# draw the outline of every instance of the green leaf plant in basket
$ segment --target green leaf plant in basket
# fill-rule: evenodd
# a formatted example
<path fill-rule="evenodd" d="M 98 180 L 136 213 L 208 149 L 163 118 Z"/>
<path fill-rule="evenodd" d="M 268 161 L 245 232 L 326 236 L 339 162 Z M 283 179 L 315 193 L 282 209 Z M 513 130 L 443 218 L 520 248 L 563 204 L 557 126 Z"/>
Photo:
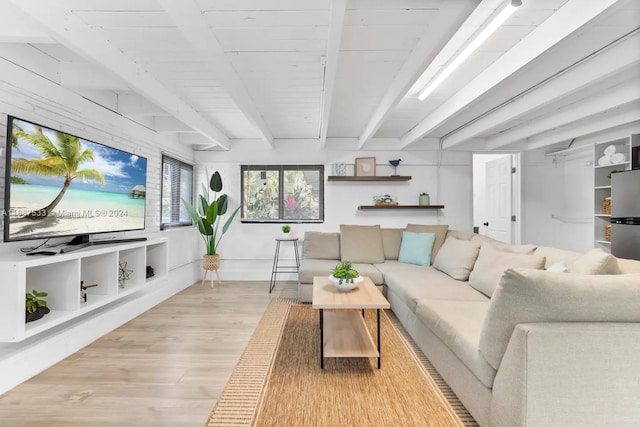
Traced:
<path fill-rule="evenodd" d="M 359 274 L 357 270 L 353 268 L 352 262 L 344 261 L 335 266 L 329 279 L 335 285 L 337 289 L 345 291 L 353 289 L 364 279 Z"/>

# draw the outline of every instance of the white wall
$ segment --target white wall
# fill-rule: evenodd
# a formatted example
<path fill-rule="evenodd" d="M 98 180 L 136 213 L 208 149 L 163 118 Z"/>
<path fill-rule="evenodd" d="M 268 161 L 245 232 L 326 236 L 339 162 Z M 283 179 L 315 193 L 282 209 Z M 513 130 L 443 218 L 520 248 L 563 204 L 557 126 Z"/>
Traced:
<path fill-rule="evenodd" d="M 404 227 L 408 223 L 449 224 L 451 228 L 471 230 L 472 200 L 471 152 L 445 152 L 438 168 L 438 151 L 360 151 L 331 149 L 321 150 L 306 141 L 276 141 L 276 149 L 256 145 L 256 141 L 236 142 L 231 152 L 196 152 L 196 185 L 197 191 L 216 169 L 221 173 L 224 185 L 223 191 L 229 195 L 231 206 L 237 206 L 240 198 L 240 164 L 325 164 L 325 221 L 321 224 L 292 224 L 293 232 L 302 239 L 305 231 L 339 231 L 340 224 L 379 224 L 385 227 Z M 237 219 L 228 232 L 220 246 L 221 262 L 221 272 L 223 279 L 242 279 L 269 280 L 275 245 L 275 237 L 279 236 L 281 224 L 266 224 L 242 223 Z M 372 157 L 377 159 L 377 175 L 391 175 L 394 171 L 388 164 L 388 160 L 402 158 L 403 162 L 398 168 L 398 174 L 413 176 L 409 182 L 326 182 L 326 176 L 333 174 L 333 164 L 339 162 L 353 164 L 355 157 Z M 445 208 L 439 211 L 416 210 L 358 211 L 356 206 L 373 204 L 372 196 L 379 194 L 392 194 L 402 204 L 418 204 L 418 197 L 421 192 L 429 192 L 432 204 L 444 204 Z M 293 259 L 293 253 L 289 245 L 281 245 L 281 259 Z M 295 277 L 283 275 L 283 279 Z"/>
<path fill-rule="evenodd" d="M 199 237 L 193 228 L 164 231 L 159 231 L 161 158 L 163 152 L 188 160 L 193 160 L 193 153 L 190 147 L 179 145 L 176 140 L 159 135 L 149 129 L 91 102 L 45 78 L 25 70 L 2 58 L 4 51 L 0 51 L 0 207 L 4 207 L 4 178 L 6 155 L 6 131 L 7 115 L 15 116 L 74 134 L 84 138 L 131 152 L 147 158 L 147 193 L 146 230 L 142 232 L 120 233 L 111 237 L 147 236 L 151 238 L 160 236 L 169 238 L 169 277 L 165 286 L 150 290 L 109 308 L 108 315 L 103 310 L 84 317 L 81 322 L 72 322 L 19 343 L 0 343 L 0 394 L 12 387 L 76 351 L 111 330 L 133 318 L 196 281 L 200 276 L 200 254 L 197 241 Z M 0 262 L 7 253 L 18 253 L 21 247 L 28 246 L 31 242 L 2 242 L 0 246 Z M 1 286 L 12 286 L 2 282 Z"/>

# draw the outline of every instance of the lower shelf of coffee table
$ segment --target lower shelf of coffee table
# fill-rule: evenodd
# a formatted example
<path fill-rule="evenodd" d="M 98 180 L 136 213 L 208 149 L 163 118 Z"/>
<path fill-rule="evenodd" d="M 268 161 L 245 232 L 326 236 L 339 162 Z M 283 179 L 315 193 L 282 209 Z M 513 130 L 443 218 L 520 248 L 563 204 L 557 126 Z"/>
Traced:
<path fill-rule="evenodd" d="M 369 332 L 364 322 L 361 311 L 356 311 L 338 310 L 336 311 L 324 310 L 324 357 L 332 357 L 336 358 L 349 357 L 378 357 L 379 353 Z"/>

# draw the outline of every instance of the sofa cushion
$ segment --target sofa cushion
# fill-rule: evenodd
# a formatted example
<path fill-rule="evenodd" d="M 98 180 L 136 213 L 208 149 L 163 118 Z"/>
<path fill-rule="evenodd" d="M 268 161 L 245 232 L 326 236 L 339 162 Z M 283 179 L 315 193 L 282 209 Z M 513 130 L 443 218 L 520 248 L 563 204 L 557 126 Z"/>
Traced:
<path fill-rule="evenodd" d="M 402 238 L 402 234 L 405 229 L 399 228 L 381 228 L 381 230 L 385 260 L 397 260 L 399 255 Z"/>
<path fill-rule="evenodd" d="M 594 248 L 576 258 L 568 263 L 569 272 L 580 274 L 618 274 L 619 270 L 616 258 L 612 255 L 599 248 Z"/>
<path fill-rule="evenodd" d="M 640 261 L 620 258 L 616 258 L 618 266 L 620 270 L 620 273 L 624 274 L 631 273 L 640 273 Z"/>
<path fill-rule="evenodd" d="M 467 282 L 458 281 L 437 270 L 432 267 L 421 267 L 410 265 L 415 268 L 396 269 L 386 272 L 385 277 L 385 282 L 388 288 L 398 296 L 408 307 L 414 314 L 419 300 L 426 299 L 480 301 L 486 301 L 488 298 L 476 290 L 468 286 Z"/>
<path fill-rule="evenodd" d="M 336 264 L 340 262 L 339 260 L 310 259 L 309 259 L 301 259 L 298 277 L 299 283 L 313 283 L 313 278 L 316 276 L 323 276 L 328 277 Z"/>
<path fill-rule="evenodd" d="M 340 237 L 339 233 L 320 232 L 306 231 L 304 237 L 302 258 L 315 259 L 321 259 L 340 260 Z"/>
<path fill-rule="evenodd" d="M 446 232 L 446 237 L 454 237 L 460 240 L 471 240 L 475 234 L 475 233 L 467 231 L 458 230 L 452 229 L 448 229 L 447 234 Z"/>
<path fill-rule="evenodd" d="M 359 273 L 362 276 L 366 276 L 370 278 L 375 285 L 384 285 L 384 277 L 381 271 L 377 269 L 374 265 L 370 264 L 362 263 L 356 263 L 352 265 Z"/>
<path fill-rule="evenodd" d="M 562 249 L 554 248 L 552 247 L 538 246 L 534 252 L 534 255 L 540 256 L 544 256 L 546 258 L 545 265 L 545 269 L 556 263 L 560 262 L 564 262 L 568 264 L 571 261 L 581 256 L 581 253 Z"/>
<path fill-rule="evenodd" d="M 404 230 L 401 245 L 398 261 L 405 263 L 426 266 L 431 265 L 431 255 L 435 239 L 435 233 L 417 233 L 405 231 Z"/>
<path fill-rule="evenodd" d="M 481 244 L 470 240 L 461 240 L 450 236 L 445 241 L 434 261 L 434 268 L 446 274 L 454 279 L 463 281 L 467 281 L 478 256 Z"/>
<path fill-rule="evenodd" d="M 383 249 L 382 236 L 379 225 L 371 225 L 367 226 L 357 225 L 340 225 L 340 230 L 341 234 L 340 239 L 340 252 L 342 261 L 349 261 L 353 263 L 376 263 L 383 262 L 385 258 Z"/>
<path fill-rule="evenodd" d="M 479 344 L 482 326 L 490 301 L 467 301 L 433 300 L 424 299 L 417 302 L 416 317 L 437 336 L 480 381 L 486 387 L 491 388 L 497 371 L 491 366 L 479 351 Z"/>
<path fill-rule="evenodd" d="M 493 367 L 498 369 L 516 324 L 526 323 L 567 321 L 565 322 L 640 322 L 640 274 L 597 275 L 561 274 L 540 270 L 518 269 L 509 269 L 505 273 L 491 300 L 480 338 L 480 351 Z"/>
<path fill-rule="evenodd" d="M 386 276 L 390 271 L 398 270 L 413 271 L 418 274 L 425 271 L 425 267 L 411 264 L 402 263 L 396 260 L 386 260 L 382 263 L 377 263 L 373 265 Z"/>
<path fill-rule="evenodd" d="M 483 235 L 475 234 L 471 240 L 479 242 L 483 244 L 487 243 L 492 245 L 501 251 L 505 252 L 509 252 L 525 254 L 533 254 L 537 247 L 536 245 L 515 245 L 496 240 L 490 237 Z"/>
<path fill-rule="evenodd" d="M 435 233 L 435 240 L 432 252 L 431 262 L 432 264 L 440 248 L 443 244 L 448 230 L 448 225 L 436 225 L 414 224 L 408 224 L 405 231 L 420 233 Z"/>
<path fill-rule="evenodd" d="M 480 250 L 478 258 L 472 271 L 469 278 L 469 285 L 491 298 L 495 289 L 498 285 L 505 270 L 509 268 L 516 268 L 520 267 L 525 268 L 540 269 L 544 267 L 545 262 L 545 258 L 539 256 L 499 251 L 495 246 L 488 244 L 483 244 Z"/>

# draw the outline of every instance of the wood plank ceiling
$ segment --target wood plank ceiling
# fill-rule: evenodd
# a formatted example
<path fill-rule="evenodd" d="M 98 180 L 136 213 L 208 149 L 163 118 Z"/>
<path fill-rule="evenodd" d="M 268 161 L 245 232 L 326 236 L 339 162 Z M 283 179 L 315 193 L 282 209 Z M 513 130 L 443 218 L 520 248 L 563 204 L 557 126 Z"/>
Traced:
<path fill-rule="evenodd" d="M 250 140 L 273 147 L 282 139 L 311 140 L 337 147 L 400 149 L 441 144 L 445 148 L 503 149 L 511 147 L 538 148 L 561 143 L 585 133 L 585 121 L 614 126 L 640 121 L 640 3 L 636 0 L 525 0 L 508 21 L 425 101 L 418 101 L 417 93 L 506 1 L 502 0 L 180 0 L 14 0 L 0 3 L 0 11 L 8 24 L 0 29 L 0 57 L 28 68 L 158 132 L 179 134 L 178 140 L 197 149 L 232 149 L 236 140 Z"/>

